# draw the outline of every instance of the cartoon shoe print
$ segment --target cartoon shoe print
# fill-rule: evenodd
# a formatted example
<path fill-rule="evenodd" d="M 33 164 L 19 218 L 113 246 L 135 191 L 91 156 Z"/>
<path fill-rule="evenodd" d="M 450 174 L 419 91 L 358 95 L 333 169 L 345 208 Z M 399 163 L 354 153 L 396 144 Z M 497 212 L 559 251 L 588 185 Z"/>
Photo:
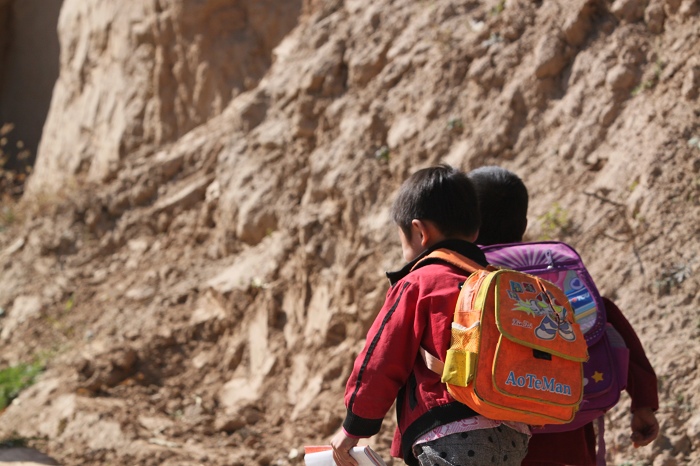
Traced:
<path fill-rule="evenodd" d="M 563 320 L 559 322 L 558 331 L 560 336 L 565 340 L 569 342 L 574 341 L 576 337 L 570 325 L 567 321 Z"/>
<path fill-rule="evenodd" d="M 541 322 L 535 330 L 535 336 L 543 340 L 551 340 L 555 338 L 558 330 L 558 325 L 551 319 L 549 315 L 545 315 Z"/>

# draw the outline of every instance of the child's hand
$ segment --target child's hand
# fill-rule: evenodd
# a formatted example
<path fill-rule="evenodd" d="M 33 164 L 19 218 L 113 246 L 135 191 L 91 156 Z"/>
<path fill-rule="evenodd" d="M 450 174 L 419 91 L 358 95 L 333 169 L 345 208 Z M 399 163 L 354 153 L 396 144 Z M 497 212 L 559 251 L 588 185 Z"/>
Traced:
<path fill-rule="evenodd" d="M 352 448 L 357 445 L 359 439 L 347 436 L 344 430 L 340 428 L 340 431 L 332 438 L 331 445 L 333 449 L 333 458 L 337 466 L 357 466 L 357 462 L 349 453 Z"/>
<path fill-rule="evenodd" d="M 640 408 L 633 412 L 630 425 L 632 431 L 631 438 L 635 448 L 647 445 L 653 441 L 659 435 L 659 425 L 654 413 L 650 408 Z"/>

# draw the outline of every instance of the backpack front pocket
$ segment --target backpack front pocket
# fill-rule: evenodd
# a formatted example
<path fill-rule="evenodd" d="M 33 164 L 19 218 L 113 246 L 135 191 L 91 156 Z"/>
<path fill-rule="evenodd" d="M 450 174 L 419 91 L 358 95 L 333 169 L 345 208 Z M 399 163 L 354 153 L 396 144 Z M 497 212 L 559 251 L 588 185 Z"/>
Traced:
<path fill-rule="evenodd" d="M 583 392 L 581 362 L 559 357 L 509 340 L 502 336 L 496 350 L 493 363 L 493 377 L 492 382 L 495 390 L 506 396 L 532 400 L 560 406 L 577 406 L 581 400 Z"/>

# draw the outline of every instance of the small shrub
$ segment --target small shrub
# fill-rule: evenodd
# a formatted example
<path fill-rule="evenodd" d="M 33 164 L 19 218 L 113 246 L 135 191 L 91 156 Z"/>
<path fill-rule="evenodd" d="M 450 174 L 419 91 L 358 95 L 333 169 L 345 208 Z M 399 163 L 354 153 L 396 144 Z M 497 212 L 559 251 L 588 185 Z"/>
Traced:
<path fill-rule="evenodd" d="M 34 383 L 36 377 L 44 368 L 43 363 L 39 362 L 28 364 L 21 364 L 1 370 L 0 371 L 0 411 L 8 406 L 11 401 L 18 396 L 21 391 Z"/>
<path fill-rule="evenodd" d="M 491 9 L 491 14 L 495 16 L 496 15 L 498 15 L 504 11 L 506 6 L 506 0 L 499 0 L 497 4 Z"/>
<path fill-rule="evenodd" d="M 656 85 L 656 81 L 654 80 L 645 80 L 634 88 L 632 89 L 631 94 L 632 96 L 636 96 L 641 93 L 649 89 L 651 89 Z"/>
<path fill-rule="evenodd" d="M 458 117 L 453 117 L 448 120 L 447 127 L 449 130 L 460 131 L 464 128 L 464 124 L 462 119 Z"/>
<path fill-rule="evenodd" d="M 654 64 L 652 76 L 642 82 L 631 91 L 631 95 L 635 96 L 649 89 L 654 88 L 659 81 L 662 72 L 666 64 L 660 60 L 656 60 Z"/>
<path fill-rule="evenodd" d="M 499 43 L 503 41 L 502 37 L 497 33 L 492 33 L 488 39 L 484 40 L 481 44 L 483 46 L 488 48 L 495 44 Z"/>
<path fill-rule="evenodd" d="M 64 304 L 64 308 L 65 312 L 70 312 L 73 308 L 75 304 L 75 298 L 74 294 L 71 294 Z"/>
<path fill-rule="evenodd" d="M 542 229 L 541 239 L 548 240 L 561 237 L 562 235 L 570 232 L 572 223 L 568 211 L 561 207 L 560 203 L 554 203 L 549 211 L 539 217 Z"/>
<path fill-rule="evenodd" d="M 664 269 L 661 274 L 660 278 L 656 280 L 655 284 L 659 294 L 664 295 L 670 294 L 672 289 L 680 285 L 693 274 L 690 264 L 677 264 L 675 265 Z"/>
<path fill-rule="evenodd" d="M 390 157 L 390 149 L 386 146 L 384 145 L 377 149 L 374 154 L 375 158 L 383 162 L 388 162 L 388 161 Z"/>

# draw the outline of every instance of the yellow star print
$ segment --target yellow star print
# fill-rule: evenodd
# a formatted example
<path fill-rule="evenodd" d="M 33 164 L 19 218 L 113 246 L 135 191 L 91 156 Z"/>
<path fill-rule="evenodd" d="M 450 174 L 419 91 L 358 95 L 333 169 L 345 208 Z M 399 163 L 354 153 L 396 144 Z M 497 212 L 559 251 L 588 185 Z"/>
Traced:
<path fill-rule="evenodd" d="M 597 371 L 596 370 L 592 376 L 592 380 L 593 379 L 597 382 L 601 382 L 603 379 L 603 373 Z"/>

